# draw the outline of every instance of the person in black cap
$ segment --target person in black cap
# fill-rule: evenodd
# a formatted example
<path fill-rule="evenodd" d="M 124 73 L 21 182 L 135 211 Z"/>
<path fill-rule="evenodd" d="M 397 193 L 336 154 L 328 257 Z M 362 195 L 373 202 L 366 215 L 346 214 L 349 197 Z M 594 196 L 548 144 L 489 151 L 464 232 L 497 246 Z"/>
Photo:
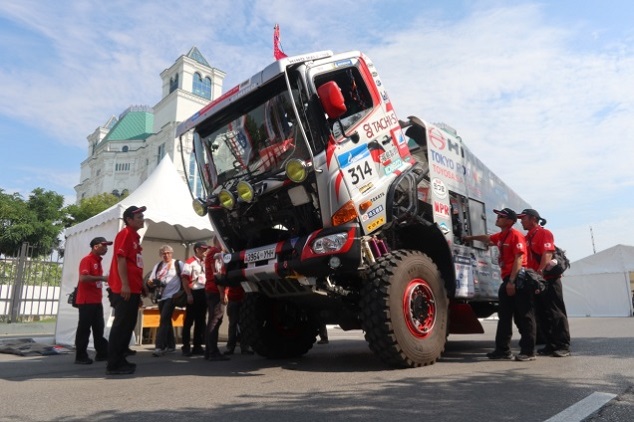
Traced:
<path fill-rule="evenodd" d="M 525 238 L 522 233 L 512 227 L 517 220 L 517 214 L 511 208 L 505 208 L 501 210 L 493 210 L 497 214 L 496 225 L 501 231 L 492 235 L 480 235 L 464 236 L 463 240 L 467 241 L 476 240 L 497 246 L 499 250 L 499 259 L 502 281 L 499 291 L 498 322 L 495 341 L 496 347 L 494 351 L 486 354 L 489 359 L 512 359 L 510 346 L 512 335 L 512 325 L 514 316 L 520 332 L 520 353 L 515 356 L 515 360 L 522 361 L 530 361 L 535 360 L 535 350 L 536 332 L 533 293 L 530 289 L 517 289 L 515 283 L 521 270 L 527 263 Z"/>
<path fill-rule="evenodd" d="M 79 316 L 75 340 L 76 353 L 75 364 L 92 364 L 93 360 L 88 355 L 87 350 L 90 335 L 92 331 L 96 353 L 95 360 L 102 361 L 107 360 L 108 350 L 108 341 L 103 337 L 104 329 L 104 314 L 102 302 L 103 294 L 102 283 L 107 281 L 108 277 L 103 275 L 102 258 L 108 251 L 107 246 L 114 244 L 103 237 L 96 237 L 90 242 L 91 252 L 80 261 L 79 270 L 79 280 L 77 292 L 77 301 Z"/>
<path fill-rule="evenodd" d="M 148 294 L 143 282 L 143 266 L 142 249 L 138 231 L 144 227 L 144 213 L 146 207 L 129 206 L 124 212 L 123 217 L 125 226 L 117 235 L 114 242 L 114 254 L 111 264 L 108 281 L 111 292 L 111 304 L 114 309 L 114 321 L 110 332 L 108 354 L 108 364 L 106 370 L 106 375 L 115 375 L 130 374 L 135 371 L 136 365 L 131 363 L 126 360 L 133 331 L 136 326 L 141 293 Z"/>
<path fill-rule="evenodd" d="M 204 355 L 207 310 L 207 306 L 205 290 L 206 277 L 205 273 L 204 256 L 209 247 L 205 242 L 196 242 L 193 248 L 195 254 L 186 261 L 182 276 L 183 280 L 183 286 L 187 294 L 187 302 L 186 311 L 182 334 L 182 352 L 184 356 L 199 355 Z M 191 331 L 194 326 L 193 341 L 191 341 Z"/>
<path fill-rule="evenodd" d="M 521 220 L 522 227 L 527 231 L 526 237 L 528 254 L 528 267 L 533 269 L 546 278 L 546 289 L 540 294 L 536 296 L 536 310 L 537 320 L 545 341 L 545 347 L 538 350 L 538 354 L 545 356 L 564 357 L 570 356 L 570 336 L 566 310 L 563 295 L 563 289 L 560 276 L 549 276 L 544 274 L 544 270 L 550 265 L 555 249 L 554 237 L 552 232 L 542 227 L 548 222 L 534 209 L 525 209 L 518 216 Z"/>

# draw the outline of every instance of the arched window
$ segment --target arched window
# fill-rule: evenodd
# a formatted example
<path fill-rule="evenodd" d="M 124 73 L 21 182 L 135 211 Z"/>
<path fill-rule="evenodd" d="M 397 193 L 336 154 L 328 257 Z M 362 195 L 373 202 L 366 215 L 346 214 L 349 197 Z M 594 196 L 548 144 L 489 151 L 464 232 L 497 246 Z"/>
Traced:
<path fill-rule="evenodd" d="M 123 146 L 122 148 L 122 152 L 128 152 L 129 148 L 128 146 Z"/>
<path fill-rule="evenodd" d="M 171 76 L 170 81 L 169 94 L 179 88 L 179 74 L 177 72 L 172 78 Z"/>
<path fill-rule="evenodd" d="M 200 96 L 207 99 L 211 99 L 211 79 L 208 77 L 203 78 L 200 73 L 196 72 L 193 77 L 193 87 L 192 92 L 196 95 Z"/>

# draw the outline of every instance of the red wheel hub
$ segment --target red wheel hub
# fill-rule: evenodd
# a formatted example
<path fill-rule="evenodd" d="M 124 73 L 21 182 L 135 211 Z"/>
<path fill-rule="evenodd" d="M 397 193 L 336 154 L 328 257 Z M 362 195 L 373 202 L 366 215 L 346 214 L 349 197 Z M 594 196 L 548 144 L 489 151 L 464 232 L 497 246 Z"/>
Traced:
<path fill-rule="evenodd" d="M 428 336 L 432 333 L 436 320 L 437 309 L 436 302 L 433 291 L 427 282 L 423 279 L 417 278 L 410 281 L 406 287 L 403 296 L 403 310 L 406 323 L 408 328 L 412 335 L 419 338 L 424 338 Z"/>

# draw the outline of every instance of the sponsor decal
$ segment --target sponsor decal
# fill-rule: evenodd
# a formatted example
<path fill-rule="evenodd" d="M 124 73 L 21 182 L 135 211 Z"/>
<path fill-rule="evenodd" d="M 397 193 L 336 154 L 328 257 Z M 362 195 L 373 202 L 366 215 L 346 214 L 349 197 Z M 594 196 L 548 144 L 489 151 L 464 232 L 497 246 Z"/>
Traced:
<path fill-rule="evenodd" d="M 347 167 L 356 162 L 364 159 L 370 157 L 370 152 L 366 144 L 354 148 L 346 153 L 341 154 L 337 158 L 342 169 L 343 168 Z"/>
<path fill-rule="evenodd" d="M 444 222 L 442 222 L 438 224 L 438 226 L 444 235 L 447 235 L 450 231 L 446 223 Z"/>
<path fill-rule="evenodd" d="M 382 131 L 392 127 L 393 126 L 398 124 L 398 120 L 395 113 L 392 112 L 387 115 L 383 117 L 373 121 L 363 124 L 362 129 L 368 138 L 373 138 Z"/>
<path fill-rule="evenodd" d="M 375 202 L 380 199 L 384 197 L 385 195 L 385 193 L 383 192 L 371 198 L 371 201 L 374 202 Z"/>
<path fill-rule="evenodd" d="M 374 221 L 368 224 L 367 228 L 370 232 L 385 224 L 385 218 L 383 217 L 379 217 Z"/>
<path fill-rule="evenodd" d="M 352 60 L 348 59 L 344 59 L 346 60 L 342 60 L 335 62 L 335 67 L 350 66 L 352 66 Z"/>
<path fill-rule="evenodd" d="M 434 201 L 433 205 L 434 211 L 435 214 L 441 217 L 448 218 L 450 215 L 449 205 L 442 203 L 443 202 Z"/>
<path fill-rule="evenodd" d="M 436 197 L 440 199 L 444 199 L 448 196 L 448 191 L 444 183 L 441 179 L 437 178 L 433 178 L 431 183 L 433 191 Z"/>
<path fill-rule="evenodd" d="M 367 215 L 368 219 L 369 219 L 375 216 L 379 213 L 383 211 L 384 209 L 383 205 L 379 205 L 379 206 L 367 212 Z"/>
<path fill-rule="evenodd" d="M 360 187 L 359 186 L 359 191 L 362 195 L 373 188 L 373 184 L 374 183 L 370 182 L 365 185 Z"/>
<path fill-rule="evenodd" d="M 395 156 L 397 155 L 397 151 L 394 148 L 387 151 L 380 155 L 380 162 L 384 165 L 388 165 L 390 160 Z"/>
<path fill-rule="evenodd" d="M 394 161 L 394 162 L 389 165 L 385 166 L 385 174 L 388 175 L 395 171 L 397 169 L 401 167 L 403 163 L 403 162 L 400 158 L 395 160 Z"/>

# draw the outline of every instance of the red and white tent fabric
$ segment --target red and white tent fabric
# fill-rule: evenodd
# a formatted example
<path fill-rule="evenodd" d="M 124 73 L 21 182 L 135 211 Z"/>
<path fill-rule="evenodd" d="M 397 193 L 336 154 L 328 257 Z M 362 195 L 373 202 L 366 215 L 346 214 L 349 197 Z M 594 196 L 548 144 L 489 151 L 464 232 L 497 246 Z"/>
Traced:
<path fill-rule="evenodd" d="M 177 171 L 169 156 L 165 156 L 146 181 L 122 201 L 97 215 L 66 230 L 65 249 L 61 291 L 55 336 L 56 344 L 73 345 L 78 317 L 78 311 L 67 303 L 67 298 L 78 282 L 80 260 L 90 252 L 89 242 L 95 237 L 102 236 L 111 241 L 123 226 L 122 216 L 125 209 L 132 205 L 148 207 L 144 213 L 146 225 L 141 231 L 145 272 L 149 272 L 154 264 L 159 260 L 158 249 L 166 243 L 174 248 L 174 258 L 184 260 L 192 254 L 193 243 L 200 241 L 207 241 L 214 235 L 208 217 L 200 217 L 194 212 L 188 187 Z M 103 259 L 104 274 L 108 273 L 112 257 L 112 246 Z M 110 316 L 111 307 L 104 292 L 104 315 L 107 322 Z"/>

